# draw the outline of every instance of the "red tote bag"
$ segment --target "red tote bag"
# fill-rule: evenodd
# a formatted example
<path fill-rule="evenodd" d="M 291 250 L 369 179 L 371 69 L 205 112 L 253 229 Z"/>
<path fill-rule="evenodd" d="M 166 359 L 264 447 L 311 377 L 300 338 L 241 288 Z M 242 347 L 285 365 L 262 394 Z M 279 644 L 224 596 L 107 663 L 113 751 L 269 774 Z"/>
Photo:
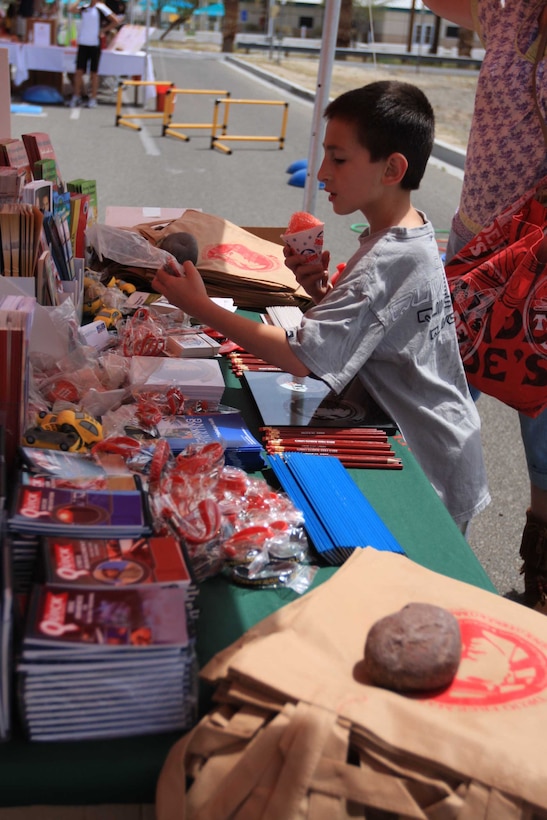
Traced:
<path fill-rule="evenodd" d="M 523 196 L 492 223 L 473 238 L 445 267 L 453 302 L 459 346 L 469 383 L 479 390 L 532 417 L 538 415 L 547 405 L 547 221 L 547 207 L 541 199 L 547 188 L 547 176 L 534 189 Z"/>

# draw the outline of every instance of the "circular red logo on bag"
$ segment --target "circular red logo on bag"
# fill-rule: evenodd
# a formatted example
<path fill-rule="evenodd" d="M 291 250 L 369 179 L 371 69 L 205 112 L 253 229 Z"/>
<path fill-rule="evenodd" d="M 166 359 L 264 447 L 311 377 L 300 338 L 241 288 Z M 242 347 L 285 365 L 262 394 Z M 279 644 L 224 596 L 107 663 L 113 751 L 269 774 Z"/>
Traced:
<path fill-rule="evenodd" d="M 519 701 L 529 701 L 532 697 L 547 701 L 547 645 L 534 636 L 508 624 L 478 614 L 454 612 L 459 621 L 462 640 L 462 656 L 456 677 L 450 686 L 430 701 L 444 706 L 493 707 L 503 707 Z"/>
<path fill-rule="evenodd" d="M 238 243 L 224 243 L 203 247 L 201 256 L 203 260 L 217 260 L 222 261 L 242 270 L 254 272 L 270 272 L 278 269 L 283 266 L 276 257 L 264 254 L 251 249 L 245 245 Z"/>

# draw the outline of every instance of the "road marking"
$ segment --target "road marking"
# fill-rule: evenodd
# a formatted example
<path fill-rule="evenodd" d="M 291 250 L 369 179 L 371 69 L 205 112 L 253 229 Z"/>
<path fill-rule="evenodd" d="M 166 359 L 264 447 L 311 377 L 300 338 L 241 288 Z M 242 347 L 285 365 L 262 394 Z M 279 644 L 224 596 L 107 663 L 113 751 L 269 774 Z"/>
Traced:
<path fill-rule="evenodd" d="M 144 125 L 139 133 L 140 139 L 147 154 L 151 156 L 161 156 L 161 151 L 157 144 L 152 137 L 149 131 Z"/>
<path fill-rule="evenodd" d="M 152 156 L 161 156 L 161 151 L 147 127 L 142 125 L 142 121 L 138 119 L 138 114 L 133 108 L 128 108 L 121 114 L 121 118 L 126 117 L 142 127 L 138 133 L 142 144 L 147 155 Z"/>
<path fill-rule="evenodd" d="M 81 114 L 80 108 L 72 108 L 70 112 L 70 119 L 72 120 L 76 120 L 80 118 L 80 112 Z"/>

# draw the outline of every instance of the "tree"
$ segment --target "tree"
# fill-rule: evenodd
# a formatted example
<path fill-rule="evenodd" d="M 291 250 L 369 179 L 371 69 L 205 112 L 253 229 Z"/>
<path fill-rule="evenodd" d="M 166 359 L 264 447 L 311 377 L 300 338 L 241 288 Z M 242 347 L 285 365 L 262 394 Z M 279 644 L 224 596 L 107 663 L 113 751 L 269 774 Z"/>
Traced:
<path fill-rule="evenodd" d="M 351 47 L 353 20 L 353 0 L 341 0 L 340 13 L 336 47 L 345 48 Z"/>
<path fill-rule="evenodd" d="M 224 0 L 224 4 L 225 12 L 223 20 L 222 33 L 223 38 L 222 45 L 222 52 L 229 53 L 234 51 L 235 38 L 238 30 L 239 14 L 239 4 L 238 0 Z"/>

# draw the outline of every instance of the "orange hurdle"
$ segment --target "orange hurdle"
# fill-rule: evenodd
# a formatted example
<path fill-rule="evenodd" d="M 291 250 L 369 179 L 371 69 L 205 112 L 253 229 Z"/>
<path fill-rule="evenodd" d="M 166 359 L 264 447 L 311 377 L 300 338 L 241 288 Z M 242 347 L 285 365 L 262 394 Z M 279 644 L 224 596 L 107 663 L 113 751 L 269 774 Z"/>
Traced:
<path fill-rule="evenodd" d="M 228 154 L 232 153 L 231 149 L 218 139 L 217 132 L 219 127 L 218 118 L 219 107 L 224 104 L 223 133 L 221 134 L 223 141 L 248 141 L 275 142 L 279 142 L 279 149 L 283 150 L 288 116 L 288 103 L 283 101 L 222 98 L 216 100 L 215 104 L 210 147 L 212 150 L 216 148 Z M 227 135 L 226 131 L 228 125 L 229 111 L 232 105 L 256 105 L 283 106 L 283 112 L 280 136 Z"/>
<path fill-rule="evenodd" d="M 155 86 L 164 89 L 167 87 L 170 89 L 174 86 L 173 82 L 154 80 L 156 81 L 144 81 L 123 79 L 119 82 L 117 95 L 116 118 L 115 126 L 121 125 L 138 131 L 142 130 L 140 125 L 131 120 L 153 119 L 164 118 L 165 111 L 155 112 L 144 112 L 133 115 L 122 115 L 123 97 L 125 87 Z"/>
<path fill-rule="evenodd" d="M 189 141 L 190 137 L 184 133 L 180 133 L 178 129 L 210 129 L 214 126 L 212 122 L 204 123 L 197 122 L 191 123 L 173 122 L 173 117 L 176 100 L 179 95 L 213 95 L 219 97 L 230 98 L 230 92 L 223 90 L 170 88 L 167 92 L 164 114 L 162 136 L 173 136 L 184 141 Z M 225 116 L 225 120 L 222 124 L 222 135 L 226 132 L 227 123 Z"/>

